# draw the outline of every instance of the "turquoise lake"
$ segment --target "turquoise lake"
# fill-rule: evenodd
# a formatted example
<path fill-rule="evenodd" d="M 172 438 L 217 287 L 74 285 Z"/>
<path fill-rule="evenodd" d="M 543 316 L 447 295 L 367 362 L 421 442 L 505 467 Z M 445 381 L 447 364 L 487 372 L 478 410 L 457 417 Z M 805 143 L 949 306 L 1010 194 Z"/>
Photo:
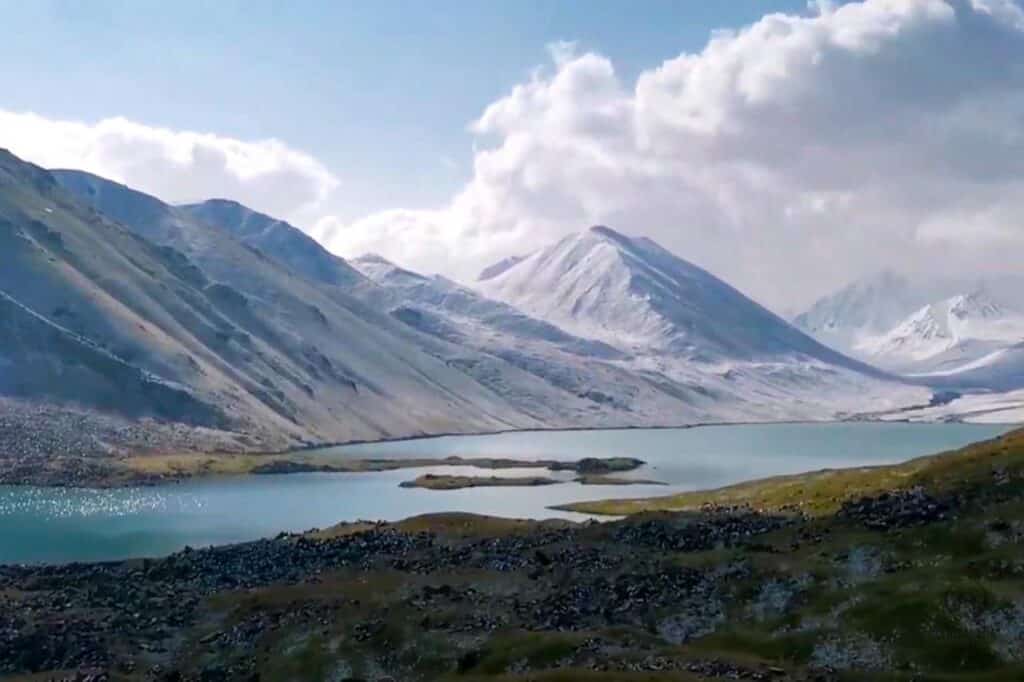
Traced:
<path fill-rule="evenodd" d="M 237 542 L 356 520 L 396 520 L 423 513 L 458 511 L 522 518 L 587 518 L 548 510 L 547 506 L 588 499 L 650 496 L 720 486 L 756 478 L 828 468 L 894 463 L 997 436 L 1011 427 L 993 425 L 875 423 L 836 423 L 709 426 L 681 429 L 520 432 L 493 435 L 448 437 L 344 446 L 328 450 L 355 458 L 464 457 L 497 457 L 575 460 L 584 457 L 630 456 L 648 463 L 627 476 L 664 481 L 669 486 L 583 486 L 570 482 L 572 474 L 558 474 L 567 482 L 551 486 L 528 488 L 483 488 L 449 491 L 398 488 L 400 483 L 427 472 L 515 475 L 533 474 L 533 469 L 493 472 L 464 467 L 436 467 L 373 473 L 276 475 L 214 478 L 158 487 L 108 490 L 71 490 L 0 486 L 0 563 L 88 561 L 162 555 L 184 548 Z"/>

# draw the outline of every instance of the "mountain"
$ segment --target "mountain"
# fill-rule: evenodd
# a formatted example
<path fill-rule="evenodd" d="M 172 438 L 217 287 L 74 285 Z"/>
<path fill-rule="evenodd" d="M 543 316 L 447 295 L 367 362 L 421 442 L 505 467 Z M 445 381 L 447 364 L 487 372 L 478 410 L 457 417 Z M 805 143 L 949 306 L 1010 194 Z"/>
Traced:
<path fill-rule="evenodd" d="M 1024 385 L 1009 359 L 1016 356 L 1010 348 L 1024 340 L 1024 277 L 1006 274 L 974 278 L 947 275 L 925 279 L 913 279 L 887 271 L 853 283 L 818 301 L 807 311 L 794 319 L 794 324 L 820 341 L 858 359 L 892 372 L 910 376 L 916 381 L 924 381 L 937 388 L 950 387 L 960 390 L 991 390 Z"/>
<path fill-rule="evenodd" d="M 820 345 L 725 284 L 645 239 L 630 239 L 602 227 L 521 259 L 508 260 L 478 285 L 499 292 L 491 296 L 440 277 L 425 277 L 373 256 L 350 262 L 334 256 L 294 226 L 225 200 L 175 207 L 119 184 L 80 171 L 45 171 L 12 161 L 28 177 L 12 181 L 23 193 L 42 182 L 48 196 L 14 202 L 22 213 L 10 221 L 21 232 L 39 229 L 34 220 L 59 236 L 33 239 L 73 245 L 73 266 L 105 254 L 88 275 L 106 297 L 89 312 L 69 294 L 67 280 L 42 302 L 26 274 L 5 284 L 1 304 L 32 324 L 43 324 L 139 377 L 159 399 L 144 400 L 129 391 L 119 405 L 90 402 L 96 384 L 82 383 L 73 396 L 34 394 L 34 398 L 132 418 L 142 415 L 181 425 L 190 435 L 203 428 L 248 449 L 330 441 L 519 428 L 649 425 L 742 420 L 827 419 L 872 408 L 928 402 L 928 390 L 892 382 L 887 376 Z M 58 203 L 81 223 L 72 241 L 41 208 Z M 119 385 L 124 376 L 106 366 L 93 372 L 111 387 Z M 5 370 L 12 378 L 0 390 L 15 395 L 15 384 L 34 373 Z M 42 363 L 56 363 L 69 354 L 55 347 L 44 352 Z M 134 290 L 152 291 L 153 301 L 139 309 Z M 0 368 L 18 367 L 23 358 L 6 354 Z M 120 236 L 113 241 L 100 238 L 99 223 Z M 37 344 L 41 332 L 20 342 L 23 349 Z M 133 318 L 116 316 L 123 306 L 137 311 Z M 72 300 L 67 312 L 56 301 Z"/>
<path fill-rule="evenodd" d="M 210 405 L 230 407 L 232 430 L 276 434 L 278 444 L 335 441 L 455 431 L 476 431 L 544 425 L 551 415 L 527 413 L 456 366 L 448 365 L 423 346 L 436 343 L 337 287 L 297 273 L 225 230 L 196 220 L 191 213 L 124 186 L 87 174 L 74 171 L 40 172 L 87 226 L 90 221 L 111 225 L 138 247 L 162 254 L 169 277 L 133 254 L 97 269 L 96 275 L 110 295 L 109 307 L 115 310 L 123 305 L 125 271 L 155 272 L 152 287 L 183 300 L 175 308 L 177 331 L 188 337 L 192 353 L 170 348 L 150 325 L 164 333 L 167 302 L 141 323 L 152 336 L 114 354 L 123 361 L 155 355 L 185 369 L 167 377 L 186 386 Z M 139 336 L 133 320 L 116 320 L 107 310 L 93 314 L 97 328 L 74 331 L 100 345 L 109 344 L 105 337 Z M 21 302 L 51 320 L 66 292 L 57 290 L 45 307 L 21 289 Z M 74 251 L 79 260 L 93 257 L 99 238 L 94 228 L 89 243 Z M 35 214 L 18 218 L 23 230 L 31 228 Z M 163 367 L 150 363 L 142 367 L 161 377 Z M 81 315 L 74 306 L 65 316 Z M 364 278 L 352 269 L 350 277 Z"/>
<path fill-rule="evenodd" d="M 817 301 L 805 312 L 794 318 L 793 325 L 825 344 L 843 352 L 851 352 L 866 337 L 871 337 L 887 332 L 913 312 L 930 301 L 931 293 L 891 270 L 886 270 L 852 283 L 840 290 Z"/>
<path fill-rule="evenodd" d="M 459 317 L 500 334 L 549 343 L 567 352 L 593 359 L 610 359 L 620 357 L 621 352 L 604 343 L 571 335 L 551 324 L 528 316 L 507 304 L 484 297 L 477 292 L 441 276 L 424 276 L 402 268 L 377 255 L 368 255 L 352 260 L 353 266 L 374 282 L 389 289 L 402 304 L 428 309 L 436 313 L 443 312 L 451 317 Z"/>
<path fill-rule="evenodd" d="M 196 219 L 225 230 L 293 272 L 317 282 L 336 285 L 375 310 L 387 311 L 393 318 L 423 335 L 415 339 L 420 350 L 463 372 L 503 397 L 510 405 L 551 425 L 617 425 L 662 424 L 684 411 L 690 419 L 705 418 L 708 414 L 697 409 L 700 395 L 686 403 L 625 370 L 593 363 L 597 360 L 617 355 L 618 351 L 598 342 L 574 337 L 549 324 L 530 318 L 507 305 L 490 300 L 441 276 L 426 277 L 401 268 L 377 256 L 366 256 L 350 263 L 330 253 L 297 228 L 231 201 L 215 200 L 179 207 Z"/>
<path fill-rule="evenodd" d="M 944 371 L 954 371 L 998 351 L 1024 341 L 1024 316 L 1009 311 L 994 301 L 984 291 L 956 296 L 924 306 L 886 332 L 877 336 L 861 338 L 855 348 L 861 354 L 887 367 L 899 368 L 916 373 Z"/>
<path fill-rule="evenodd" d="M 937 371 L 924 375 L 936 385 L 967 391 L 980 388 L 992 391 L 1013 391 L 1024 387 L 1024 340 L 990 352 L 974 360 L 951 369 Z"/>
<path fill-rule="evenodd" d="M 675 358 L 698 362 L 726 360 L 758 360 L 800 355 L 869 372 L 873 371 L 825 347 L 703 269 L 685 261 L 646 238 L 630 238 L 601 226 L 567 237 L 548 249 L 541 250 L 492 278 L 478 283 L 479 290 L 577 334 L 600 339 L 627 350 L 670 354 Z"/>
<path fill-rule="evenodd" d="M 761 416 L 770 411 L 775 418 L 815 418 L 867 409 L 872 400 L 896 406 L 901 401 L 927 400 L 927 391 L 903 386 L 884 373 L 827 348 L 706 271 L 681 259 L 646 238 L 629 238 L 604 226 L 570 236 L 508 267 L 498 275 L 476 283 L 476 290 L 580 337 L 600 340 L 624 354 L 614 363 L 632 370 L 659 374 L 667 383 L 699 388 L 724 412 Z"/>
<path fill-rule="evenodd" d="M 362 285 L 362 276 L 343 259 L 330 253 L 318 242 L 299 229 L 286 222 L 252 210 L 236 202 L 223 199 L 214 199 L 195 204 L 179 206 L 178 210 L 199 222 L 218 227 L 229 232 L 240 241 L 275 259 L 293 271 L 311 278 L 318 282 L 346 287 Z M 85 179 L 80 175 L 66 177 L 66 183 L 81 182 Z"/>
<path fill-rule="evenodd" d="M 377 285 L 289 224 L 222 201 L 176 207 L 107 180 L 76 171 L 54 171 L 54 176 L 67 188 L 146 237 L 179 250 L 217 281 L 247 300 L 255 313 L 251 321 L 273 326 L 272 336 L 293 355 L 310 345 L 353 378 L 357 385 L 373 382 L 388 386 L 387 377 L 409 368 L 413 375 L 400 378 L 409 385 L 386 391 L 395 404 L 375 409 L 374 421 L 381 433 L 364 436 L 349 431 L 356 419 L 332 419 L 334 435 L 328 435 L 322 426 L 317 432 L 321 439 L 332 440 L 436 432 L 507 429 L 515 427 L 649 424 L 664 423 L 667 411 L 628 412 L 595 386 L 579 378 L 572 366 L 546 363 L 543 353 L 487 352 L 488 345 L 477 340 L 480 325 L 455 332 L 452 323 L 406 304 L 413 291 Z M 332 410 L 340 396 L 320 392 L 315 396 L 294 395 L 293 402 L 316 398 L 309 409 Z M 705 418 L 706 412 L 680 409 L 678 401 L 672 401 L 672 421 Z M 562 344 L 580 343 L 584 353 L 600 345 L 589 341 L 561 339 Z M 565 334 L 549 325 L 538 334 Z M 394 408 L 406 411 L 402 417 L 389 415 Z"/>
<path fill-rule="evenodd" d="M 794 325 L 823 343 L 852 356 L 874 362 L 885 362 L 885 358 L 871 352 L 882 337 L 908 322 L 908 318 L 922 313 L 923 308 L 934 305 L 941 307 L 946 302 L 957 297 L 983 295 L 988 302 L 1014 314 L 1024 314 L 1024 276 L 1005 274 L 977 278 L 948 275 L 910 278 L 887 270 L 852 283 L 834 293 L 819 299 L 806 311 L 793 319 Z"/>
<path fill-rule="evenodd" d="M 424 276 L 402 268 L 375 254 L 353 259 L 352 265 L 389 292 L 390 297 L 379 302 L 390 309 L 392 315 L 418 330 L 450 342 L 464 349 L 473 349 L 531 375 L 548 386 L 546 399 L 562 405 L 578 403 L 584 409 L 583 422 L 608 426 L 677 423 L 721 418 L 725 405 L 719 404 L 700 387 L 673 382 L 661 375 L 628 368 L 628 355 L 606 343 L 573 335 L 547 322 L 533 318 L 505 303 L 487 298 L 475 291 L 439 276 Z"/>
<path fill-rule="evenodd" d="M 75 202 L 48 173 L 0 149 L 0 251 L 3 255 L 0 283 L 0 393 L 9 398 L 70 403 L 89 403 L 123 415 L 187 421 L 198 426 L 221 427 L 236 418 L 238 401 L 214 399 L 227 382 L 213 362 L 199 355 L 200 345 L 185 326 L 221 328 L 227 323 L 202 291 L 205 283 L 171 252 L 159 249 Z"/>

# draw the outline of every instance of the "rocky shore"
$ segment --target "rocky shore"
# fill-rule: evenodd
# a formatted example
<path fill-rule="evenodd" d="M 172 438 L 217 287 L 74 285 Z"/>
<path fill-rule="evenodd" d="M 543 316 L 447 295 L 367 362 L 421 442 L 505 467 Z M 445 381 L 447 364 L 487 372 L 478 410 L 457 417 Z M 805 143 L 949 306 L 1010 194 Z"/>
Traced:
<path fill-rule="evenodd" d="M 145 419 L 131 420 L 68 407 L 24 402 L 0 396 L 0 484 L 74 487 L 79 486 L 105 487 L 110 485 L 155 482 L 151 477 L 126 470 L 119 462 L 131 454 L 173 452 L 217 452 L 227 454 L 280 446 L 280 441 L 243 438 L 237 434 Z"/>

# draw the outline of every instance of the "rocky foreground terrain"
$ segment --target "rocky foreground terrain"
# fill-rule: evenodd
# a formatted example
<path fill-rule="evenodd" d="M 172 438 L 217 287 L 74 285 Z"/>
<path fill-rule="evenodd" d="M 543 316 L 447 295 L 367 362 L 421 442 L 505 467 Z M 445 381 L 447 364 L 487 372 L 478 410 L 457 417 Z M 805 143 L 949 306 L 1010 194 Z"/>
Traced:
<path fill-rule="evenodd" d="M 694 510 L 648 512 L 610 523 L 526 522 L 461 515 L 424 516 L 396 524 L 358 524 L 229 547 L 181 552 L 168 558 L 103 564 L 0 568 L 0 678 L 24 680 L 700 680 L 1019 680 L 1024 678 L 1024 431 L 907 466 L 750 484 L 703 496 L 735 499 L 728 507 L 693 498 Z M 835 491 L 845 477 L 849 494 Z"/>

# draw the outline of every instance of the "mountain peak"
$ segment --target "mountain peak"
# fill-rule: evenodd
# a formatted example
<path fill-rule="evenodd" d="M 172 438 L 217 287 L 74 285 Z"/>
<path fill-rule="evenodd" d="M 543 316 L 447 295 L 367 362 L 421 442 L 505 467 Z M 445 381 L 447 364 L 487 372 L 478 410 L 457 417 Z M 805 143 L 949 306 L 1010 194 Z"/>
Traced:
<path fill-rule="evenodd" d="M 969 363 L 972 359 L 1018 341 L 1024 336 L 1024 319 L 1010 313 L 991 300 L 983 290 L 976 290 L 970 293 L 961 293 L 924 305 L 885 334 L 865 338 L 857 348 L 882 365 L 906 368 L 918 362 L 916 369 L 928 370 L 949 360 L 960 364 Z M 948 356 L 955 351 L 953 358 Z"/>
<path fill-rule="evenodd" d="M 395 267 L 395 264 L 378 253 L 369 252 L 355 258 L 350 259 L 350 262 L 357 263 L 371 263 L 391 266 Z"/>
<path fill-rule="evenodd" d="M 630 238 L 616 231 L 609 227 L 602 225 L 596 225 L 589 228 L 585 233 L 623 245 L 631 243 Z"/>
<path fill-rule="evenodd" d="M 594 225 L 587 229 L 591 233 L 599 235 L 606 236 L 613 238 L 625 238 L 622 234 L 605 225 Z"/>
<path fill-rule="evenodd" d="M 972 316 L 983 318 L 993 318 L 1003 316 L 1006 312 L 982 290 L 978 290 L 971 293 L 954 296 L 948 301 L 950 314 L 957 318 L 962 319 Z"/>
<path fill-rule="evenodd" d="M 663 353 L 692 361 L 742 360 L 772 358 L 801 354 L 836 364 L 849 364 L 853 362 L 823 347 L 708 272 L 644 238 L 630 238 L 604 226 L 595 226 L 539 251 L 515 267 L 478 285 L 486 294 L 512 304 L 528 314 L 547 320 L 579 336 L 595 338 L 628 351 Z"/>
<path fill-rule="evenodd" d="M 351 265 L 364 276 L 378 283 L 396 279 L 422 281 L 430 280 L 426 276 L 407 270 L 378 254 L 374 253 L 368 253 L 348 261 Z"/>
<path fill-rule="evenodd" d="M 191 206 L 203 205 L 221 210 L 230 210 L 246 214 L 252 214 L 263 215 L 244 205 L 235 200 L 224 198 L 213 198 L 204 201 L 199 204 L 195 204 Z"/>
<path fill-rule="evenodd" d="M 0 183 L 4 180 L 5 176 L 12 182 L 26 181 L 42 192 L 48 192 L 56 186 L 56 181 L 46 170 L 19 158 L 5 148 L 0 148 Z"/>

